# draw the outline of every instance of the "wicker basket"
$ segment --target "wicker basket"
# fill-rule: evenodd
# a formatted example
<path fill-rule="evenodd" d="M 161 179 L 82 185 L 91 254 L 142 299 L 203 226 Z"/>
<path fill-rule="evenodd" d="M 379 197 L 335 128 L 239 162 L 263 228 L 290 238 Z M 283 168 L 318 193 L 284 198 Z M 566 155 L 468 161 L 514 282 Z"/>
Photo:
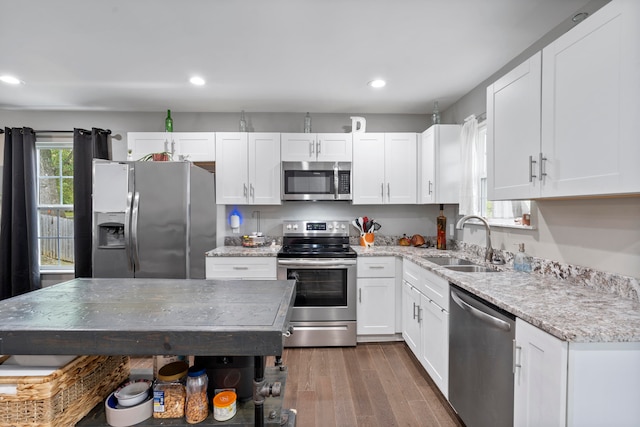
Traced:
<path fill-rule="evenodd" d="M 0 394 L 0 426 L 22 427 L 33 426 L 60 427 L 73 426 L 93 409 L 95 405 L 102 401 L 129 376 L 129 358 L 125 356 L 79 356 L 65 366 L 46 376 L 26 376 L 0 377 L 0 384 L 10 384 L 17 385 L 17 394 Z"/>

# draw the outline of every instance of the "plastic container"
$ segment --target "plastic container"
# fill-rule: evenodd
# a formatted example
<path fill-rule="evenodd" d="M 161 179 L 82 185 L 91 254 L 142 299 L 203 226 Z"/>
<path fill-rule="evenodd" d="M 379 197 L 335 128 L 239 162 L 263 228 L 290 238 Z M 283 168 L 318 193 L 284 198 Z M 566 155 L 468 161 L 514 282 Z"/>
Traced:
<path fill-rule="evenodd" d="M 217 394 L 213 399 L 214 410 L 213 408 L 214 419 L 218 421 L 226 421 L 232 418 L 236 413 L 236 396 L 235 392 L 231 391 L 223 391 Z"/>
<path fill-rule="evenodd" d="M 532 257 L 525 253 L 524 243 L 519 243 L 519 252 L 516 253 L 514 259 L 514 268 L 516 271 L 527 272 L 532 272 Z"/>
<path fill-rule="evenodd" d="M 186 386 L 185 388 L 188 364 L 182 361 L 178 361 L 167 364 L 160 369 L 153 390 L 153 414 L 154 418 L 183 418 L 185 414 Z"/>
<path fill-rule="evenodd" d="M 193 366 L 189 369 L 186 384 L 186 397 L 185 418 L 188 423 L 193 424 L 204 421 L 208 415 L 208 399 L 207 395 L 208 379 L 205 368 Z"/>

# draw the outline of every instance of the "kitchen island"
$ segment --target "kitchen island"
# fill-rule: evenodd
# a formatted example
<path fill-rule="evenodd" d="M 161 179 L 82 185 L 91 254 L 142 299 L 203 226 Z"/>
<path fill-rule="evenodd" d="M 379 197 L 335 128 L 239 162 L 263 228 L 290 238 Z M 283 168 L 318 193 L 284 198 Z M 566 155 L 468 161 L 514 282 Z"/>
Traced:
<path fill-rule="evenodd" d="M 75 279 L 70 281 L 0 301 L 0 354 L 121 355 L 185 354 L 198 355 L 256 356 L 256 380 L 264 379 L 264 356 L 271 355 L 280 356 L 283 350 L 283 334 L 287 332 L 294 297 L 295 281 L 234 281 L 159 279 Z M 259 403 L 255 405 L 255 420 L 257 425 L 264 421 L 263 402 L 258 399 Z"/>

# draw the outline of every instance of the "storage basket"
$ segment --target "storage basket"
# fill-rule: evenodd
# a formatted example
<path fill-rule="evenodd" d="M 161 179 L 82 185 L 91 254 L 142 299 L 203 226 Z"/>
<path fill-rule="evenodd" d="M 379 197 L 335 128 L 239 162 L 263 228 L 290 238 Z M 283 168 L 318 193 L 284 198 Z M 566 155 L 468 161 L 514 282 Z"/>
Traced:
<path fill-rule="evenodd" d="M 0 426 L 23 427 L 29 426 L 56 427 L 73 426 L 92 410 L 95 405 L 102 401 L 130 375 L 129 356 L 80 356 L 47 376 L 22 376 L 0 377 L 0 384 L 17 386 L 17 394 L 0 394 Z"/>

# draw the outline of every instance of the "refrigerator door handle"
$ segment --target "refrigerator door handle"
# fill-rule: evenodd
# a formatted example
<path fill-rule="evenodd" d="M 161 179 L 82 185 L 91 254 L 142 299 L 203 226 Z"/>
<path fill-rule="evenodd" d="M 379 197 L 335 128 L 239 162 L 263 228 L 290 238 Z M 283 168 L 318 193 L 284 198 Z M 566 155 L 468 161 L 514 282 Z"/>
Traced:
<path fill-rule="evenodd" d="M 133 201 L 132 218 L 131 222 L 132 234 L 133 263 L 136 270 L 140 269 L 140 265 L 138 247 L 138 224 L 139 210 L 140 196 L 139 192 L 136 192 Z"/>
<path fill-rule="evenodd" d="M 133 271 L 133 262 L 131 250 L 131 214 L 133 198 L 133 193 L 128 191 L 127 198 L 127 205 L 125 211 L 124 228 L 125 248 L 127 263 L 129 271 Z"/>

